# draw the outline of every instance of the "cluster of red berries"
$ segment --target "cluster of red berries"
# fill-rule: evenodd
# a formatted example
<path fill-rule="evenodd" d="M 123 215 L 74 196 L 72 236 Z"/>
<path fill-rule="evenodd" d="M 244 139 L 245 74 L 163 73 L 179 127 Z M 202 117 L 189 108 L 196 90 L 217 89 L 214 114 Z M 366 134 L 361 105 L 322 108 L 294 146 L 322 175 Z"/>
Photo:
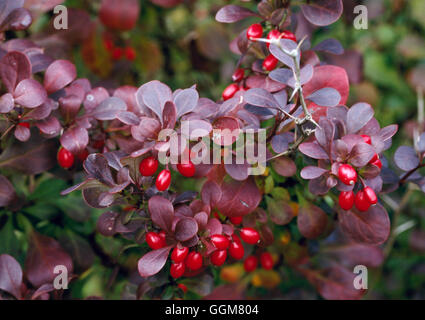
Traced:
<path fill-rule="evenodd" d="M 244 268 L 246 272 L 251 272 L 257 269 L 258 264 L 259 260 L 263 269 L 267 270 L 271 270 L 273 267 L 274 263 L 272 255 L 268 252 L 262 252 L 259 258 L 255 255 L 251 255 L 246 258 L 244 262 Z"/>
<path fill-rule="evenodd" d="M 346 210 L 350 210 L 354 206 L 361 212 L 367 211 L 371 205 L 377 204 L 377 197 L 373 189 L 367 186 L 355 194 L 353 191 L 349 191 L 341 192 L 339 196 L 339 203 L 342 209 Z M 351 165 L 347 164 L 342 164 L 338 170 L 338 177 L 340 181 L 347 185 L 354 185 L 357 181 L 357 172 Z M 381 169 L 382 167 L 382 163 L 377 153 L 368 163 L 376 166 Z M 365 143 L 371 144 L 371 137 L 367 135 L 361 135 Z"/>
<path fill-rule="evenodd" d="M 58 162 L 61 167 L 65 169 L 69 169 L 70 168 L 74 165 L 75 159 L 74 154 L 68 150 L 62 147 L 61 147 L 58 152 L 57 157 Z M 82 162 L 87 158 L 89 154 L 86 148 L 81 153 L 77 155 L 78 159 Z"/>
<path fill-rule="evenodd" d="M 110 53 L 112 59 L 116 61 L 117 61 L 123 58 L 127 59 L 129 61 L 133 61 L 136 59 L 137 55 L 136 51 L 133 47 L 129 46 L 123 48 L 115 45 L 113 41 L 110 39 L 105 39 L 104 42 L 104 46 L 106 50 Z"/>
<path fill-rule="evenodd" d="M 159 164 L 158 160 L 151 156 L 144 159 L 140 162 L 139 169 L 141 175 L 146 177 L 153 176 L 156 172 L 158 168 Z M 164 191 L 168 189 L 171 183 L 171 172 L 167 169 L 163 169 L 157 176 L 155 184 L 158 191 Z M 194 176 L 196 170 L 194 165 L 190 160 L 186 163 L 177 164 L 177 168 L 180 173 L 181 174 L 186 177 L 190 177 Z"/>

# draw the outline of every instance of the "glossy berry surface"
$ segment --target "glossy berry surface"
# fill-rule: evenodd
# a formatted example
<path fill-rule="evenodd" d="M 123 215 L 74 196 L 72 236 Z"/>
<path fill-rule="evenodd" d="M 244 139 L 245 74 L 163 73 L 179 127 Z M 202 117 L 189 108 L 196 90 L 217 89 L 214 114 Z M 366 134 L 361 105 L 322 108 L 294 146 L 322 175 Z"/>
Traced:
<path fill-rule="evenodd" d="M 165 240 L 165 238 L 161 237 L 158 233 L 154 232 L 147 232 L 145 238 L 148 245 L 151 249 L 156 250 L 162 248 L 166 245 Z"/>
<path fill-rule="evenodd" d="M 265 70 L 270 71 L 274 70 L 276 67 L 278 63 L 278 60 L 271 54 L 270 54 L 263 60 L 263 64 L 262 65 Z"/>
<path fill-rule="evenodd" d="M 195 271 L 201 268 L 203 263 L 201 254 L 197 252 L 193 251 L 189 253 L 186 259 L 186 265 L 190 270 Z"/>
<path fill-rule="evenodd" d="M 29 129 L 30 127 L 30 123 L 26 122 L 21 122 L 19 123 L 18 124 L 18 125 Z"/>
<path fill-rule="evenodd" d="M 371 205 L 372 205 L 376 204 L 378 200 L 375 191 L 373 189 L 367 186 L 367 187 L 364 188 L 363 191 L 367 200 L 368 200 Z"/>
<path fill-rule="evenodd" d="M 354 203 L 355 196 L 353 191 L 348 191 L 344 192 L 344 191 L 340 193 L 339 198 L 339 204 L 341 208 L 345 210 L 349 210 L 353 207 Z"/>
<path fill-rule="evenodd" d="M 175 279 L 180 278 L 184 274 L 186 267 L 183 261 L 178 263 L 172 263 L 170 269 L 170 275 Z"/>
<path fill-rule="evenodd" d="M 239 87 L 237 84 L 233 83 L 232 83 L 223 90 L 222 97 L 224 101 L 225 101 L 232 98 L 236 93 L 238 90 L 239 92 Z"/>
<path fill-rule="evenodd" d="M 243 217 L 241 216 L 237 216 L 239 217 L 232 217 L 228 219 L 230 220 L 232 224 L 237 225 L 241 224 L 243 220 Z"/>
<path fill-rule="evenodd" d="M 211 241 L 216 248 L 220 250 L 226 250 L 229 246 L 229 240 L 226 236 L 219 234 L 215 234 L 210 237 L 211 239 Z"/>
<path fill-rule="evenodd" d="M 262 268 L 266 270 L 270 270 L 272 269 L 274 264 L 272 255 L 269 252 L 265 252 L 260 255 L 260 261 Z"/>
<path fill-rule="evenodd" d="M 262 24 L 257 23 L 250 26 L 247 31 L 247 37 L 248 39 L 253 41 L 256 39 L 261 37 L 263 33 L 263 29 L 261 25 Z"/>
<path fill-rule="evenodd" d="M 126 59 L 130 61 L 134 61 L 135 60 L 137 56 L 136 51 L 133 47 L 127 47 L 125 50 L 125 55 Z"/>
<path fill-rule="evenodd" d="M 180 173 L 181 174 L 186 177 L 193 177 L 196 169 L 194 164 L 189 160 L 189 162 L 184 164 L 177 164 L 177 168 Z"/>
<path fill-rule="evenodd" d="M 260 236 L 257 230 L 248 227 L 246 228 L 242 228 L 240 232 L 240 236 L 244 242 L 248 243 L 249 244 L 255 244 L 260 240 Z"/>
<path fill-rule="evenodd" d="M 236 260 L 239 260 L 243 258 L 244 254 L 244 248 L 242 244 L 239 239 L 239 241 L 233 241 L 229 246 L 229 252 L 230 256 Z"/>
<path fill-rule="evenodd" d="M 281 37 L 284 39 L 288 39 L 296 42 L 297 41 L 296 37 L 292 32 L 285 30 L 284 32 L 283 30 Z"/>
<path fill-rule="evenodd" d="M 270 31 L 267 36 L 267 39 L 271 40 L 274 39 L 279 39 L 281 36 L 281 32 L 279 30 L 275 29 L 274 29 Z M 271 43 L 266 43 L 268 49 L 270 45 L 270 44 Z"/>
<path fill-rule="evenodd" d="M 370 145 L 372 144 L 371 137 L 368 135 L 361 135 L 362 139 L 363 137 L 364 142 Z"/>
<path fill-rule="evenodd" d="M 338 177 L 342 183 L 346 184 L 347 185 L 353 185 L 357 180 L 357 173 L 353 167 L 351 165 L 347 164 L 343 164 L 339 167 L 338 172 Z"/>
<path fill-rule="evenodd" d="M 355 205 L 358 210 L 362 212 L 364 212 L 368 210 L 370 208 L 371 204 L 367 198 L 363 190 L 359 190 L 361 191 L 358 191 L 355 197 Z"/>
<path fill-rule="evenodd" d="M 236 69 L 232 76 L 232 81 L 237 82 L 238 82 L 242 81 L 245 75 L 245 73 L 244 69 L 240 68 L 239 68 L 237 69 Z"/>
<path fill-rule="evenodd" d="M 72 167 L 74 163 L 74 156 L 71 152 L 64 148 L 61 148 L 58 153 L 57 158 L 59 165 L 63 168 L 68 169 Z"/>
<path fill-rule="evenodd" d="M 369 163 L 373 165 L 374 165 L 381 169 L 382 169 L 382 163 L 380 159 L 378 159 L 372 162 Z"/>
<path fill-rule="evenodd" d="M 258 265 L 258 258 L 255 256 L 250 256 L 246 258 L 244 262 L 244 268 L 246 272 L 251 272 L 255 270 L 257 270 L 256 269 Z"/>
<path fill-rule="evenodd" d="M 154 175 L 158 168 L 159 163 L 158 162 L 155 158 L 151 156 L 152 157 L 148 157 L 142 160 L 139 165 L 139 170 L 142 176 L 150 176 Z"/>
<path fill-rule="evenodd" d="M 156 182 L 155 184 L 158 191 L 164 191 L 168 189 L 170 185 L 171 181 L 171 173 L 169 170 L 165 169 L 159 173 L 159 174 L 156 180 Z"/>
<path fill-rule="evenodd" d="M 227 256 L 227 251 L 225 250 L 217 250 L 213 252 L 210 257 L 211 263 L 216 266 L 220 266 L 223 265 L 226 260 Z"/>
<path fill-rule="evenodd" d="M 176 263 L 183 262 L 186 258 L 189 252 L 189 249 L 186 247 L 179 248 L 177 245 L 173 250 L 171 256 L 172 261 L 173 261 Z"/>

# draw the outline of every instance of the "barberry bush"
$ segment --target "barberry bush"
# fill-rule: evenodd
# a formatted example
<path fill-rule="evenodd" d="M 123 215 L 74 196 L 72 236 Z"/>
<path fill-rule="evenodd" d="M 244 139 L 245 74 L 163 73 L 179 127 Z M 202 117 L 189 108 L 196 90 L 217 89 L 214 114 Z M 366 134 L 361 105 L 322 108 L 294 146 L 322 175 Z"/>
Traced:
<path fill-rule="evenodd" d="M 424 251 L 423 210 L 425 138 L 423 112 L 423 68 L 409 65 L 409 81 L 415 95 L 403 81 L 398 91 L 411 94 L 406 99 L 410 115 L 384 116 L 387 106 L 379 107 L 375 92 L 379 86 L 391 87 L 391 70 L 377 80 L 371 75 L 368 82 L 362 82 L 362 61 L 372 68 L 380 68 L 385 51 L 360 54 L 356 49 L 344 50 L 345 38 L 340 41 L 328 35 L 350 27 L 353 1 L 331 0 L 299 1 L 253 1 L 223 5 L 206 1 L 139 0 L 107 0 L 88 2 L 66 1 L 69 29 L 56 29 L 52 9 L 65 1 L 0 0 L 1 153 L 0 158 L 0 299 L 120 298 L 124 299 L 189 298 L 219 299 L 268 298 L 309 298 L 342 299 L 379 298 L 379 282 L 401 233 L 410 231 L 410 248 Z M 354 286 L 356 275 L 354 268 L 360 265 L 370 269 L 368 290 Z M 409 58 L 425 57 L 411 50 L 409 43 L 423 50 L 416 37 L 397 49 Z M 57 266 L 65 267 L 69 289 L 56 288 Z M 397 124 L 403 124 L 410 139 L 404 139 Z M 191 23 L 182 23 L 192 12 L 196 13 Z M 377 33 L 391 43 L 380 28 Z M 419 268 L 425 261 L 416 259 Z"/>

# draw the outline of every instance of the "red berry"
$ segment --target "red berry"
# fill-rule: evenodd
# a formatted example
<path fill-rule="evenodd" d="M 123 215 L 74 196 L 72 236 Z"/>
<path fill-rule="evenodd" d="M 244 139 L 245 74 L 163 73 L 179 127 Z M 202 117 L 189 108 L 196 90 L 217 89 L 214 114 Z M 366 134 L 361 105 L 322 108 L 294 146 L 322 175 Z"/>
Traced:
<path fill-rule="evenodd" d="M 272 54 L 270 54 L 263 60 L 263 64 L 262 65 L 265 70 L 270 71 L 274 70 L 276 68 L 278 61 Z"/>
<path fill-rule="evenodd" d="M 245 73 L 244 69 L 240 68 L 239 68 L 237 69 L 236 69 L 232 76 L 232 80 L 235 82 L 241 82 L 239 81 L 243 80 Z"/>
<path fill-rule="evenodd" d="M 267 39 L 271 40 L 274 39 L 279 39 L 281 36 L 281 32 L 279 30 L 275 29 L 271 30 L 268 34 Z M 270 44 L 271 43 L 267 43 L 267 48 L 269 48 Z"/>
<path fill-rule="evenodd" d="M 123 49 L 118 47 L 114 47 L 116 48 L 113 48 L 112 53 L 112 59 L 115 60 L 120 60 L 122 58 L 123 54 Z"/>
<path fill-rule="evenodd" d="M 189 250 L 187 247 L 179 248 L 177 245 L 173 250 L 171 255 L 171 259 L 176 263 L 183 262 L 187 256 L 189 252 Z"/>
<path fill-rule="evenodd" d="M 250 255 L 252 256 L 247 257 L 244 262 L 244 268 L 246 272 L 250 272 L 254 271 L 257 267 L 258 263 L 258 258 L 254 256 Z"/>
<path fill-rule="evenodd" d="M 237 84 L 233 83 L 224 89 L 224 90 L 222 94 L 222 97 L 224 101 L 225 101 L 232 98 L 236 93 L 238 90 L 239 92 L 239 87 Z"/>
<path fill-rule="evenodd" d="M 262 24 L 257 23 L 255 24 L 253 24 L 248 28 L 247 33 L 247 37 L 249 40 L 256 41 L 254 40 L 261 37 L 263 33 L 263 29 L 261 25 Z"/>
<path fill-rule="evenodd" d="M 82 162 L 86 160 L 89 154 L 88 150 L 86 149 L 84 149 L 78 156 L 78 157 Z"/>
<path fill-rule="evenodd" d="M 103 43 L 105 48 L 106 48 L 107 51 L 112 51 L 112 50 L 114 47 L 114 42 L 110 39 L 104 39 Z"/>
<path fill-rule="evenodd" d="M 231 237 L 232 237 L 232 241 L 236 242 L 241 244 L 242 243 L 240 238 L 235 234 L 233 233 Z"/>
<path fill-rule="evenodd" d="M 287 39 L 292 40 L 296 42 L 297 41 L 296 37 L 292 32 L 288 31 L 283 31 L 281 36 L 283 39 Z"/>
<path fill-rule="evenodd" d="M 166 235 L 165 231 L 162 230 L 158 233 L 159 235 L 164 241 L 165 244 L 166 236 Z"/>
<path fill-rule="evenodd" d="M 339 196 L 339 204 L 341 208 L 345 210 L 349 210 L 353 207 L 354 203 L 354 197 L 355 199 L 354 192 L 352 191 L 348 191 L 346 192 L 341 192 Z"/>
<path fill-rule="evenodd" d="M 382 163 L 380 159 L 378 159 L 372 162 L 370 162 L 370 164 L 374 165 L 381 169 L 382 167 Z"/>
<path fill-rule="evenodd" d="M 235 217 L 231 217 L 230 220 L 232 223 L 232 224 L 237 225 L 241 224 L 243 219 L 243 217 L 242 216 L 239 216 Z"/>
<path fill-rule="evenodd" d="M 217 250 L 213 252 L 210 257 L 211 263 L 216 266 L 219 266 L 223 265 L 227 257 L 227 251 L 225 250 Z"/>
<path fill-rule="evenodd" d="M 148 157 L 142 160 L 139 165 L 139 170 L 142 176 L 151 176 L 157 171 L 158 167 L 158 160 L 151 156 L 152 157 Z"/>
<path fill-rule="evenodd" d="M 21 122 L 17 124 L 23 127 L 25 127 L 29 129 L 30 127 L 30 123 L 28 122 Z"/>
<path fill-rule="evenodd" d="M 158 190 L 159 191 L 165 191 L 170 186 L 171 180 L 171 174 L 169 170 L 165 169 L 159 173 L 159 174 L 156 180 L 156 187 Z"/>
<path fill-rule="evenodd" d="M 95 140 L 93 143 L 93 148 L 97 149 L 101 149 L 103 148 L 105 144 L 104 140 Z"/>
<path fill-rule="evenodd" d="M 363 137 L 364 142 L 370 145 L 372 144 L 371 137 L 368 135 L 361 135 L 362 139 Z"/>
<path fill-rule="evenodd" d="M 193 177 L 195 173 L 195 169 L 196 170 L 194 165 L 189 159 L 189 162 L 184 164 L 177 164 L 177 168 L 178 170 L 183 176 L 188 177 Z"/>
<path fill-rule="evenodd" d="M 183 261 L 178 263 L 172 263 L 170 269 L 170 275 L 175 279 L 180 278 L 184 274 L 186 267 Z"/>
<path fill-rule="evenodd" d="M 165 240 L 165 239 L 155 232 L 148 232 L 145 237 L 146 241 L 148 245 L 151 249 L 156 250 L 162 248 L 166 245 Z"/>
<path fill-rule="evenodd" d="M 242 228 L 240 232 L 240 235 L 243 241 L 249 244 L 255 244 L 260 240 L 260 236 L 257 230 L 248 227 L 246 228 Z"/>
<path fill-rule="evenodd" d="M 358 210 L 362 212 L 367 211 L 369 208 L 371 204 L 367 198 L 363 190 L 361 190 L 356 194 L 355 199 L 355 205 Z"/>
<path fill-rule="evenodd" d="M 178 284 L 177 287 L 181 289 L 183 292 L 184 293 L 186 293 L 188 289 L 186 285 L 182 284 Z"/>
<path fill-rule="evenodd" d="M 210 237 L 211 241 L 216 248 L 220 250 L 226 250 L 229 246 L 229 239 L 223 235 L 219 234 L 215 234 Z"/>
<path fill-rule="evenodd" d="M 373 189 L 367 186 L 367 187 L 364 188 L 363 191 L 367 200 L 369 201 L 369 203 L 373 205 L 377 203 L 378 200 L 376 194 Z"/>
<path fill-rule="evenodd" d="M 351 165 L 347 164 L 342 164 L 339 168 L 338 173 L 338 177 L 341 181 L 342 182 L 347 185 L 353 185 L 357 180 L 357 173 L 353 167 Z"/>
<path fill-rule="evenodd" d="M 74 156 L 71 152 L 64 148 L 61 148 L 58 153 L 57 158 L 59 165 L 64 168 L 67 169 L 73 166 L 74 162 Z"/>
<path fill-rule="evenodd" d="M 126 59 L 130 61 L 134 61 L 135 60 L 137 55 L 136 54 L 136 50 L 132 47 L 128 47 L 126 48 L 125 49 L 125 53 Z"/>
<path fill-rule="evenodd" d="M 193 251 L 189 253 L 186 260 L 186 266 L 190 269 L 194 271 L 199 269 L 202 267 L 202 263 L 203 263 L 201 254 L 197 252 Z"/>
<path fill-rule="evenodd" d="M 269 270 L 272 269 L 274 264 L 272 256 L 269 252 L 265 252 L 261 254 L 260 259 L 261 264 L 263 269 Z"/>
<path fill-rule="evenodd" d="M 236 260 L 239 260 L 243 258 L 244 254 L 244 248 L 239 239 L 238 241 L 234 241 L 230 244 L 229 248 L 229 252 L 230 256 Z"/>

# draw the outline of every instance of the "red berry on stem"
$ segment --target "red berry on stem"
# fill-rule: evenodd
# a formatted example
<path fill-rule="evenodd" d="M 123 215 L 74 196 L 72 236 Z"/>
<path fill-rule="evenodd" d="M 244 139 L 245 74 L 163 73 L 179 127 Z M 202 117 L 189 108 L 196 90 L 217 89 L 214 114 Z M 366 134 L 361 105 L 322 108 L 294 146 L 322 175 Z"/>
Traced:
<path fill-rule="evenodd" d="M 361 135 L 362 139 L 363 137 L 364 142 L 370 145 L 372 144 L 371 137 L 368 135 Z"/>
<path fill-rule="evenodd" d="M 276 67 L 278 63 L 278 59 L 277 59 L 271 54 L 270 54 L 263 60 L 263 64 L 262 65 L 265 70 L 270 71 L 274 70 Z"/>
<path fill-rule="evenodd" d="M 364 212 L 368 210 L 371 204 L 367 198 L 363 190 L 361 190 L 356 194 L 355 199 L 355 205 L 358 210 L 362 212 Z"/>
<path fill-rule="evenodd" d="M 171 259 L 176 263 L 183 262 L 187 256 L 189 252 L 189 250 L 187 247 L 179 248 L 177 245 L 173 250 L 171 255 Z"/>
<path fill-rule="evenodd" d="M 200 253 L 193 251 L 189 253 L 186 260 L 186 266 L 190 269 L 194 271 L 200 269 L 202 266 L 202 257 Z"/>
<path fill-rule="evenodd" d="M 178 263 L 172 263 L 170 269 L 170 275 L 175 279 L 180 278 L 184 274 L 186 267 L 183 261 Z"/>
<path fill-rule="evenodd" d="M 382 167 L 382 163 L 380 159 L 378 159 L 372 162 L 370 162 L 370 164 L 374 165 L 381 169 Z"/>
<path fill-rule="evenodd" d="M 237 69 L 236 69 L 232 76 L 232 80 L 235 82 L 241 82 L 239 81 L 243 80 L 245 73 L 244 69 L 240 68 L 239 68 Z"/>
<path fill-rule="evenodd" d="M 274 29 L 270 31 L 267 36 L 267 39 L 271 40 L 274 39 L 279 39 L 281 36 L 281 32 L 279 30 L 275 29 Z M 266 45 L 268 49 L 269 48 L 270 44 L 271 43 L 267 43 Z"/>
<path fill-rule="evenodd" d="M 146 241 L 148 245 L 151 249 L 156 250 L 162 248 L 166 245 L 165 240 L 165 239 L 161 237 L 158 233 L 154 232 L 148 232 L 145 237 Z"/>
<path fill-rule="evenodd" d="M 66 169 L 71 168 L 74 163 L 74 156 L 71 152 L 64 148 L 61 148 L 58 153 L 57 158 L 58 162 L 60 166 Z"/>
<path fill-rule="evenodd" d="M 226 250 L 229 246 L 229 239 L 223 235 L 219 234 L 215 234 L 210 237 L 211 241 L 216 248 L 220 250 Z"/>
<path fill-rule="evenodd" d="M 369 201 L 369 203 L 373 205 L 377 203 L 378 200 L 376 194 L 373 189 L 368 186 L 364 188 L 363 191 L 367 200 Z"/>
<path fill-rule="evenodd" d="M 257 23 L 255 24 L 253 24 L 248 28 L 247 33 L 247 37 L 249 40 L 256 41 L 254 40 L 261 37 L 263 33 L 263 29 L 261 25 L 262 24 Z"/>
<path fill-rule="evenodd" d="M 121 59 L 123 55 L 123 51 L 122 48 L 116 47 L 114 49 L 113 47 L 112 54 L 112 59 L 115 60 L 119 60 Z"/>
<path fill-rule="evenodd" d="M 136 50 L 132 47 L 127 47 L 125 50 L 125 55 L 127 60 L 132 61 L 134 61 L 136 58 Z"/>
<path fill-rule="evenodd" d="M 353 207 L 354 203 L 355 196 L 353 191 L 347 191 L 345 192 L 341 192 L 339 196 L 339 204 L 341 208 L 345 210 L 349 210 Z"/>
<path fill-rule="evenodd" d="M 223 265 L 227 257 L 227 251 L 225 250 L 217 250 L 213 252 L 210 257 L 211 263 L 216 266 L 219 266 Z"/>
<path fill-rule="evenodd" d="M 238 90 L 239 92 L 239 87 L 237 84 L 233 83 L 224 89 L 224 90 L 222 94 L 222 97 L 224 101 L 225 101 L 232 98 L 236 93 Z"/>
<path fill-rule="evenodd" d="M 159 163 L 158 162 L 154 157 L 150 156 L 142 160 L 139 165 L 139 170 L 142 176 L 151 176 L 157 171 Z"/>
<path fill-rule="evenodd" d="M 165 191 L 170 186 L 171 180 L 171 174 L 169 170 L 165 169 L 159 173 L 159 174 L 156 180 L 156 187 L 158 190 L 159 191 Z"/>
<path fill-rule="evenodd" d="M 230 256 L 236 260 L 239 260 L 243 258 L 244 254 L 244 248 L 239 239 L 238 241 L 234 241 L 230 244 L 229 248 L 229 252 Z"/>
<path fill-rule="evenodd" d="M 339 168 L 338 173 L 338 177 L 341 181 L 342 182 L 347 185 L 353 185 L 357 180 L 357 173 L 353 167 L 351 165 L 347 164 L 342 164 Z"/>
<path fill-rule="evenodd" d="M 184 164 L 177 164 L 177 168 L 180 173 L 181 174 L 186 177 L 193 177 L 196 169 L 193 163 L 189 160 L 189 162 Z"/>
<path fill-rule="evenodd" d="M 254 271 L 257 267 L 258 263 L 258 258 L 254 256 L 250 255 L 252 256 L 247 257 L 244 262 L 244 268 L 246 272 L 250 272 Z"/>
<path fill-rule="evenodd" d="M 257 230 L 248 227 L 246 228 L 242 228 L 240 232 L 240 235 L 243 241 L 249 244 L 255 244 L 260 240 L 260 236 Z"/>
<path fill-rule="evenodd" d="M 291 32 L 286 30 L 287 31 L 283 31 L 281 37 L 284 39 L 288 39 L 296 42 L 297 40 L 295 35 Z"/>
<path fill-rule="evenodd" d="M 183 292 L 184 293 L 186 293 L 188 289 L 186 285 L 182 284 L 178 284 L 177 287 L 181 289 Z"/>
<path fill-rule="evenodd" d="M 243 220 L 243 217 L 242 216 L 238 216 L 236 217 L 231 217 L 230 220 L 232 224 L 237 225 L 241 224 Z"/>
<path fill-rule="evenodd" d="M 261 254 L 260 259 L 261 264 L 263 269 L 269 270 L 273 268 L 273 264 L 274 264 L 272 256 L 269 252 L 265 252 Z"/>

